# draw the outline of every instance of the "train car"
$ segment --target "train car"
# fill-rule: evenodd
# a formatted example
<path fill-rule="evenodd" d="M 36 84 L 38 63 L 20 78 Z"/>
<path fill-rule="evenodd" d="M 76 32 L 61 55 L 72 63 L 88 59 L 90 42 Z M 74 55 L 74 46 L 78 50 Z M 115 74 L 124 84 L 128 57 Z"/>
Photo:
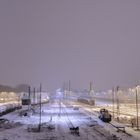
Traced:
<path fill-rule="evenodd" d="M 95 105 L 95 100 L 94 99 L 82 98 L 78 98 L 77 101 L 85 104 L 91 105 Z"/>
<path fill-rule="evenodd" d="M 21 109 L 21 107 L 20 103 L 16 102 L 10 102 L 6 103 L 0 104 L 0 116 L 4 115 L 17 109 Z"/>
<path fill-rule="evenodd" d="M 109 122 L 111 121 L 112 117 L 108 110 L 106 109 L 101 109 L 99 113 L 99 119 L 100 119 L 104 122 L 110 123 Z"/>
<path fill-rule="evenodd" d="M 0 116 L 2 116 L 6 110 L 6 106 L 4 105 L 0 105 Z"/>

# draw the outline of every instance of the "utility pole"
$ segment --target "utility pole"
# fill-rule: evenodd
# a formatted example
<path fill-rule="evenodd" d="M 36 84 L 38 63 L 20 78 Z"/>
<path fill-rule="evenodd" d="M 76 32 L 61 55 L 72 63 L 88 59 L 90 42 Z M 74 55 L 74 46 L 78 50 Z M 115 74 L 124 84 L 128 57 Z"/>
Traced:
<path fill-rule="evenodd" d="M 117 121 L 119 121 L 120 109 L 119 97 L 118 93 L 119 95 L 119 86 L 117 86 L 117 90 L 116 88 L 117 92 L 116 91 L 117 96 L 117 102 L 116 100 L 117 104 Z"/>
<path fill-rule="evenodd" d="M 137 130 L 139 130 L 139 117 L 138 112 L 139 114 L 138 109 L 139 111 L 138 104 L 138 88 L 137 90 L 138 86 L 136 86 L 136 114 L 137 120 L 136 118 L 137 124 Z"/>
<path fill-rule="evenodd" d="M 31 87 L 29 85 L 28 90 L 29 94 L 28 95 L 28 111 L 30 109 L 31 101 L 31 97 L 30 99 L 31 95 Z"/>
<path fill-rule="evenodd" d="M 93 94 L 93 84 L 94 83 L 90 82 L 90 86 L 89 95 L 92 96 Z"/>
<path fill-rule="evenodd" d="M 36 91 L 34 87 L 33 92 L 33 104 L 35 104 L 35 100 L 36 96 L 35 95 Z"/>
<path fill-rule="evenodd" d="M 41 130 L 41 116 L 42 118 L 41 113 L 41 108 L 42 110 L 41 101 L 41 95 L 42 89 L 42 85 L 40 83 L 40 110 L 39 123 L 39 133 Z"/>
<path fill-rule="evenodd" d="M 31 93 L 31 89 L 29 85 L 28 90 L 28 97 L 30 100 Z"/>
<path fill-rule="evenodd" d="M 112 92 L 112 105 L 113 109 L 112 107 L 113 115 L 113 120 L 115 118 L 114 109 L 115 98 L 114 94 L 115 96 L 115 89 L 113 87 Z"/>
<path fill-rule="evenodd" d="M 90 82 L 90 93 L 93 89 L 92 82 Z"/>
<path fill-rule="evenodd" d="M 71 90 L 71 81 L 69 79 L 69 93 Z"/>
<path fill-rule="evenodd" d="M 65 89 L 66 87 L 65 82 L 63 82 L 63 97 L 66 101 L 66 93 Z"/>

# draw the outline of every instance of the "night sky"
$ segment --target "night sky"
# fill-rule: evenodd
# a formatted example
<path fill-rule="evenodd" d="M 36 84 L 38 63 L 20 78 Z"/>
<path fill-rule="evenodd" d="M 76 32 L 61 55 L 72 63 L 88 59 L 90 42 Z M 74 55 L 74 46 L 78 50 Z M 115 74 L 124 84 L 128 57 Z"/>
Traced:
<path fill-rule="evenodd" d="M 71 84 L 72 88 L 81 90 L 84 89 L 89 88 L 89 82 L 93 81 L 94 90 L 106 90 L 118 85 L 124 88 L 135 86 L 136 84 L 140 84 L 140 0 L 0 0 L 0 84 L 14 86 L 18 84 L 25 83 L 29 84 L 32 86 L 39 86 L 40 82 L 43 84 L 43 88 L 51 91 L 62 87 L 63 83 L 71 79 Z"/>

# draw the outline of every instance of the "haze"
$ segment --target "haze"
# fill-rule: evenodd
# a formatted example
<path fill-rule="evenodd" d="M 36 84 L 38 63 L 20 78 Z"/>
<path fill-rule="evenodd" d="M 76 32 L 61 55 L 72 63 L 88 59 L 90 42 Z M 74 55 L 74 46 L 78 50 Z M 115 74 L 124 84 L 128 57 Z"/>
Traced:
<path fill-rule="evenodd" d="M 71 84 L 73 89 L 84 89 L 89 88 L 89 82 L 93 81 L 94 90 L 106 90 L 118 85 L 126 88 L 140 83 L 140 63 L 139 65 L 140 57 L 140 1 L 138 0 L 84 0 L 16 0 L 1 0 L 0 3 L 0 84 L 4 84 L 14 86 L 21 83 L 27 83 L 33 86 L 39 86 L 40 81 L 43 85 L 43 88 L 51 91 L 63 86 L 61 85 L 71 79 Z"/>

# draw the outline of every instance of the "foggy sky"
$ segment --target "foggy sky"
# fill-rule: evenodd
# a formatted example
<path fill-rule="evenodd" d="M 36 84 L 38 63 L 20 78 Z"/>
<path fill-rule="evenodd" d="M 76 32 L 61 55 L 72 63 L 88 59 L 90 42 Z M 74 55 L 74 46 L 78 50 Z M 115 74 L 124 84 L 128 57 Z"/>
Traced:
<path fill-rule="evenodd" d="M 61 0 L 1 0 L 0 3 L 0 84 L 5 84 L 13 86 L 22 83 L 27 83 L 33 86 L 39 86 L 40 81 L 43 85 L 43 88 L 51 91 L 63 86 L 61 85 L 71 79 L 72 88 L 79 89 L 84 89 L 89 88 L 89 82 L 93 81 L 94 90 L 104 90 L 112 88 L 114 86 L 119 85 L 126 88 L 126 87 L 133 86 L 140 83 L 140 0 Z"/>

